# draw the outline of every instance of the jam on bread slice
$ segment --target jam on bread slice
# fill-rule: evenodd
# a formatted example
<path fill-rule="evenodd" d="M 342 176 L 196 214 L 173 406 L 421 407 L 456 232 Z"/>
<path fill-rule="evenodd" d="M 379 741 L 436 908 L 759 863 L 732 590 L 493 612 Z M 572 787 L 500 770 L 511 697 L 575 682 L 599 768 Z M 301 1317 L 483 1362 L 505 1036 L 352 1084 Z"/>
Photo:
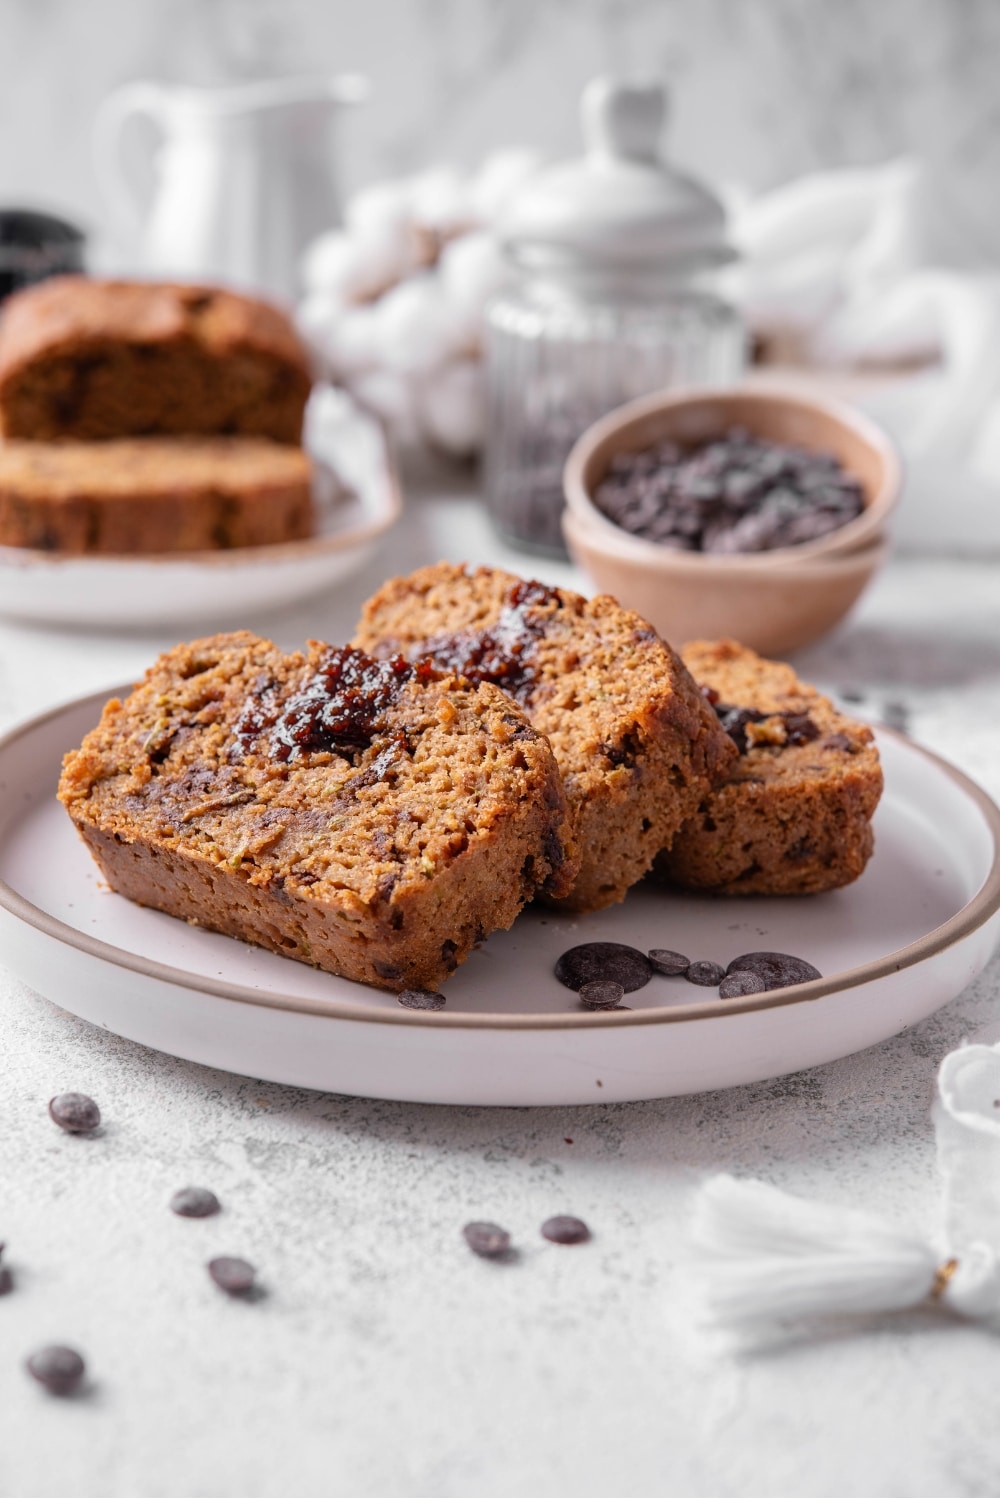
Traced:
<path fill-rule="evenodd" d="M 540 891 L 563 895 L 576 872 L 565 856 L 568 835 L 566 803 L 552 751 L 515 703 L 491 683 L 473 683 L 395 658 L 377 661 L 356 650 L 312 642 L 307 653 L 287 653 L 246 631 L 180 644 L 159 659 L 127 699 L 109 701 L 98 724 L 66 758 L 58 794 L 112 888 L 132 900 L 364 983 L 394 990 L 436 988 L 490 931 L 510 926 L 521 907 Z"/>
<path fill-rule="evenodd" d="M 571 846 L 581 865 L 563 905 L 579 912 L 599 909 L 621 900 L 737 759 L 735 747 L 677 655 L 642 618 L 605 595 L 589 600 L 576 593 L 523 580 L 503 571 L 442 563 L 387 582 L 365 605 L 354 644 L 380 658 L 399 654 L 503 689 L 552 745 L 569 805 Z"/>

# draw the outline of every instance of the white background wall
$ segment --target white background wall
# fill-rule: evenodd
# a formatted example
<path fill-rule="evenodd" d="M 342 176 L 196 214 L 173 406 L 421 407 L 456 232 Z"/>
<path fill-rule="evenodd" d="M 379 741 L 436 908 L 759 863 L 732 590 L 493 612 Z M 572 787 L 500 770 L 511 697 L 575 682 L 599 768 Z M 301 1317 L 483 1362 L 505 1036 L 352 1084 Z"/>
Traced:
<path fill-rule="evenodd" d="M 361 70 L 373 80 L 372 101 L 345 119 L 340 141 L 341 180 L 347 190 L 365 181 L 443 159 L 471 165 L 493 146 L 526 143 L 560 154 L 576 150 L 575 100 L 583 83 L 598 70 L 665 76 L 674 84 L 673 150 L 678 160 L 705 174 L 763 188 L 818 166 L 874 162 L 904 151 L 917 152 L 933 167 L 942 216 L 987 260 L 1000 260 L 1000 88 L 1000 4 L 995 0 L 358 0 L 0 0 L 0 204 L 25 203 L 64 211 L 100 234 L 102 211 L 89 154 L 89 128 L 99 102 L 115 84 L 146 76 L 198 84 L 302 71 Z"/>

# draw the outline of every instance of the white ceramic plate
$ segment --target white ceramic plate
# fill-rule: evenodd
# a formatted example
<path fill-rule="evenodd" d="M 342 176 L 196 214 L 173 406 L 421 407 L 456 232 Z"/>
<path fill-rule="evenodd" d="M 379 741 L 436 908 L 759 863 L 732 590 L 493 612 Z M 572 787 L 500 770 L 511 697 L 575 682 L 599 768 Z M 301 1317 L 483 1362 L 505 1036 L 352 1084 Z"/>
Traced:
<path fill-rule="evenodd" d="M 381 427 L 341 392 L 322 386 L 314 392 L 306 415 L 305 444 L 316 462 L 314 497 L 318 521 L 314 538 L 271 546 L 168 555 L 79 556 L 0 546 L 0 614 L 46 623 L 121 627 L 161 625 L 207 620 L 216 628 L 244 620 L 248 598 L 259 607 L 279 607 L 332 586 L 356 572 L 369 557 L 380 537 L 399 519 L 402 495 Z"/>
<path fill-rule="evenodd" d="M 957 770 L 890 732 L 879 735 L 888 786 L 876 817 L 877 851 L 862 879 L 847 890 L 807 899 L 694 899 L 643 885 L 618 908 L 585 918 L 538 910 L 522 913 L 511 932 L 493 934 L 447 984 L 447 1008 L 437 1013 L 404 1011 L 392 997 L 131 904 L 106 889 L 54 793 L 62 754 L 96 724 L 106 693 L 60 707 L 0 740 L 0 952 L 10 969 L 51 1000 L 88 1020 L 162 1051 L 239 1073 L 329 1091 L 428 1102 L 489 1105 L 546 1105 L 659 1097 L 747 1083 L 832 1060 L 891 1036 L 958 994 L 989 960 L 1000 932 L 1000 810 Z M 576 943 L 604 938 L 726 962 L 749 949 L 777 949 L 809 959 L 827 977 L 806 985 L 728 1003 L 684 981 L 657 977 L 630 997 L 631 1012 L 587 1014 L 552 974 L 557 955 Z"/>

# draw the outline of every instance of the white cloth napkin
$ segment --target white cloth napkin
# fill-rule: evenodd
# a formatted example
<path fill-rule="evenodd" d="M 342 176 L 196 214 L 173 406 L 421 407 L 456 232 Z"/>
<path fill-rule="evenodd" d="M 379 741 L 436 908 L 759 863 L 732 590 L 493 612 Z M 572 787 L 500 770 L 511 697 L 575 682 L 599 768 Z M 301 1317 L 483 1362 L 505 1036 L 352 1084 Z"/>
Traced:
<path fill-rule="evenodd" d="M 980 1240 L 1000 1250 L 1000 1046 L 968 1045 L 948 1054 L 940 1067 L 935 1122 L 939 1164 L 944 1190 L 944 1233 L 947 1244 L 959 1250 Z"/>
<path fill-rule="evenodd" d="M 734 238 L 745 259 L 735 286 L 750 328 L 763 334 L 793 335 L 809 364 L 831 368 L 911 365 L 911 373 L 858 392 L 858 399 L 892 432 L 907 460 L 908 484 L 899 533 L 919 545 L 954 543 L 961 550 L 1000 542 L 1000 265 L 950 226 L 936 203 L 933 185 L 918 162 L 904 157 L 880 166 L 812 174 L 751 200 L 731 195 Z"/>

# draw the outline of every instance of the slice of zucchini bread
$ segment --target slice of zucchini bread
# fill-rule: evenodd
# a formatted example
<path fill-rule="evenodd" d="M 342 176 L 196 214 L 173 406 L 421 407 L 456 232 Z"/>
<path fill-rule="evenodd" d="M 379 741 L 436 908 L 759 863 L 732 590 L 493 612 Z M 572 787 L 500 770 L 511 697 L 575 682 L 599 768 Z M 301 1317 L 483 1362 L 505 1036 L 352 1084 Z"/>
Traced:
<path fill-rule="evenodd" d="M 842 715 L 827 698 L 799 680 L 791 666 L 762 658 L 733 641 L 690 643 L 681 654 L 739 751 L 739 760 L 726 782 L 706 796 L 698 810 L 656 862 L 656 875 L 677 885 L 727 894 L 809 894 L 834 889 L 854 881 L 863 871 L 875 846 L 871 821 L 883 787 L 882 772 L 871 729 Z"/>
<path fill-rule="evenodd" d="M 168 553 L 277 544 L 310 536 L 313 526 L 310 461 L 303 450 L 263 438 L 241 437 L 117 438 L 93 443 L 71 441 L 52 443 L 15 440 L 0 442 L 0 544 L 76 554 Z"/>
<path fill-rule="evenodd" d="M 567 808 L 552 751 L 514 703 L 490 683 L 471 683 L 393 658 L 377 662 L 353 649 L 311 642 L 307 653 L 287 655 L 254 634 L 237 631 L 178 646 L 159 659 L 127 699 L 108 702 L 99 724 L 65 760 L 58 794 L 113 889 L 133 900 L 361 982 L 393 990 L 437 987 L 489 931 L 507 926 L 540 888 L 562 894 L 575 872 L 565 859 Z"/>
<path fill-rule="evenodd" d="M 592 600 L 497 570 L 441 563 L 386 583 L 365 606 L 353 644 L 381 658 L 400 654 L 501 688 L 521 705 L 535 728 L 547 737 L 555 754 L 569 805 L 572 847 L 580 862 L 579 873 L 564 903 L 570 910 L 593 911 L 621 900 L 737 758 L 735 748 L 678 657 L 643 619 L 605 595 Z"/>

